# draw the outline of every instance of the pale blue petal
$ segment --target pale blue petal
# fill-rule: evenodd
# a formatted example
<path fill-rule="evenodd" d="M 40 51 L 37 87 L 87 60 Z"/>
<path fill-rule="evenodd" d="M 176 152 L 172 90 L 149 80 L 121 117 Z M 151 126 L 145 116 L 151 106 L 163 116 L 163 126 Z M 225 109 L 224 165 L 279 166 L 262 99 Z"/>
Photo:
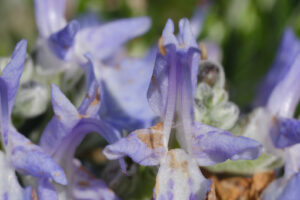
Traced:
<path fill-rule="evenodd" d="M 74 20 L 70 22 L 69 22 L 64 28 L 50 35 L 48 39 L 48 44 L 54 54 L 59 58 L 63 60 L 71 60 L 73 57 L 73 46 L 75 41 L 75 37 L 80 27 L 79 22 L 78 22 Z"/>
<path fill-rule="evenodd" d="M 161 159 L 167 151 L 167 147 L 164 145 L 166 141 L 162 132 L 162 124 L 157 124 L 157 125 L 148 129 L 140 129 L 131 133 L 130 135 L 125 138 L 120 139 L 119 141 L 113 144 L 106 146 L 103 152 L 105 156 L 109 159 L 119 159 L 125 157 L 123 156 L 128 156 L 132 158 L 136 162 L 142 165 L 158 165 Z"/>
<path fill-rule="evenodd" d="M 37 183 L 37 187 L 38 199 L 41 200 L 58 200 L 58 195 L 54 186 L 55 185 L 52 185 L 48 179 L 39 179 Z"/>
<path fill-rule="evenodd" d="M 240 136 L 240 137 L 232 135 L 232 134 L 226 131 L 200 123 L 195 123 L 194 130 L 194 137 L 192 149 L 192 153 L 197 160 L 200 166 L 207 166 L 214 165 L 218 163 L 226 161 L 227 159 L 236 160 L 251 160 L 255 159 L 259 156 L 262 149 L 262 145 L 254 140 L 244 137 Z"/>

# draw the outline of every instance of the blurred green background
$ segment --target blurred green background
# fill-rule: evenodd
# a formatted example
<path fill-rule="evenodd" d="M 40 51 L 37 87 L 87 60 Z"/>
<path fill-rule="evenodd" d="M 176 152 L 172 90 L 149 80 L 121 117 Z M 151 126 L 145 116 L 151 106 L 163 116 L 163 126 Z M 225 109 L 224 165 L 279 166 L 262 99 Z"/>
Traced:
<path fill-rule="evenodd" d="M 300 0 L 220 0 L 218 1 L 212 1 L 205 21 L 203 31 L 198 40 L 207 39 L 214 41 L 220 45 L 223 51 L 223 64 L 227 78 L 228 88 L 231 94 L 230 98 L 240 106 L 245 107 L 251 103 L 255 90 L 259 81 L 267 71 L 273 60 L 282 33 L 286 26 L 290 26 L 300 35 Z M 96 13 L 104 21 L 125 17 L 147 15 L 151 17 L 153 21 L 152 28 L 146 35 L 135 40 L 128 45 L 133 49 L 144 50 L 151 45 L 155 43 L 160 35 L 165 23 L 168 18 L 172 19 L 177 23 L 180 18 L 185 17 L 190 18 L 193 14 L 197 5 L 203 1 L 189 0 L 76 0 L 68 0 L 67 17 L 72 18 L 88 11 Z M 0 56 L 9 56 L 16 42 L 22 38 L 26 38 L 29 42 L 29 52 L 33 49 L 37 35 L 37 31 L 34 19 L 33 0 L 0 0 Z"/>

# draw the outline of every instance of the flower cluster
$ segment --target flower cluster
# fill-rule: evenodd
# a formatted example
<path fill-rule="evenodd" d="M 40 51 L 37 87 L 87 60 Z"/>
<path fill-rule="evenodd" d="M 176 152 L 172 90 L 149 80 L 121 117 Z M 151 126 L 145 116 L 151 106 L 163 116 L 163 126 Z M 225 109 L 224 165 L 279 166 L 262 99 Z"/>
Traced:
<path fill-rule="evenodd" d="M 0 125 L 2 146 L 0 156 L 0 199 L 38 199 L 42 200 L 89 199 L 117 200 L 122 194 L 117 190 L 113 191 L 111 182 L 100 178 L 95 169 L 76 157 L 76 151 L 89 133 L 95 133 L 105 140 L 106 145 L 102 152 L 108 160 L 117 160 L 122 176 L 136 176 L 137 172 L 131 170 L 132 166 L 139 167 L 146 166 L 158 169 L 153 187 L 153 199 L 195 200 L 207 198 L 208 193 L 213 192 L 214 183 L 202 174 L 200 167 L 211 171 L 241 173 L 237 163 L 262 158 L 262 165 L 249 169 L 248 173 L 269 169 L 273 170 L 284 165 L 284 176 L 277 179 L 260 195 L 264 199 L 297 199 L 299 191 L 297 187 L 300 181 L 299 165 L 300 121 L 293 117 L 300 98 L 300 87 L 297 83 L 300 72 L 300 43 L 290 28 L 285 31 L 276 59 L 269 73 L 261 84 L 253 105 L 257 107 L 249 116 L 249 123 L 240 123 L 239 107 L 229 100 L 228 93 L 225 88 L 225 74 L 221 62 L 221 51 L 217 44 L 206 41 L 197 44 L 196 38 L 200 33 L 207 5 L 198 8 L 191 20 L 184 18 L 178 22 L 179 33 L 174 35 L 174 24 L 172 20 L 168 20 L 157 43 L 141 58 L 131 57 L 124 46 L 126 42 L 145 33 L 151 27 L 151 20 L 147 17 L 122 19 L 106 23 L 88 17 L 75 19 L 68 22 L 65 16 L 66 4 L 65 0 L 34 0 L 35 14 L 39 36 L 36 42 L 34 57 L 26 54 L 27 40 L 20 40 L 10 58 L 0 59 Z M 15 128 L 13 117 L 27 119 L 46 113 L 50 101 L 54 114 L 41 133 L 36 145 Z M 225 163 L 232 166 L 229 171 L 224 168 Z M 277 165 L 271 165 L 275 161 Z"/>

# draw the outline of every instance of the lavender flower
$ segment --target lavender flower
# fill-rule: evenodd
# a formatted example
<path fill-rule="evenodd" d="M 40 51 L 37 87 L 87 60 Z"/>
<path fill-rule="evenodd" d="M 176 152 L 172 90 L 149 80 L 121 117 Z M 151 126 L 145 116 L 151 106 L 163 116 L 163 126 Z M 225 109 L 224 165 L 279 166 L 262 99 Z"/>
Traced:
<path fill-rule="evenodd" d="M 23 40 L 17 44 L 13 53 L 11 61 L 6 66 L 1 73 L 0 82 L 1 105 L 0 114 L 0 123 L 2 136 L 2 140 L 4 147 L 5 155 L 1 154 L 1 158 L 3 161 L 2 168 L 8 170 L 6 175 L 4 175 L 7 179 L 8 183 L 7 187 L 1 187 L 1 189 L 8 189 L 2 193 L 4 199 L 20 196 L 20 187 L 16 185 L 16 193 L 13 192 L 10 187 L 17 184 L 14 174 L 11 179 L 7 176 L 13 173 L 12 170 L 14 169 L 23 174 L 30 175 L 36 178 L 38 183 L 42 183 L 37 185 L 38 196 L 42 199 L 47 199 L 45 193 L 52 193 L 52 188 L 48 188 L 43 182 L 52 180 L 60 184 L 65 185 L 67 184 L 67 180 L 63 171 L 53 160 L 50 156 L 43 151 L 40 147 L 32 143 L 15 129 L 11 121 L 11 115 L 14 102 L 19 84 L 19 81 L 23 71 L 26 54 L 27 41 Z"/>
<path fill-rule="evenodd" d="M 52 103 L 55 115 L 50 122 L 42 135 L 40 143 L 42 148 L 49 152 L 54 159 L 65 169 L 68 181 L 68 185 L 64 187 L 56 186 L 60 199 L 80 199 L 84 198 L 95 199 L 105 199 L 107 200 L 118 199 L 114 193 L 108 188 L 104 182 L 94 177 L 84 169 L 80 161 L 74 158 L 75 151 L 77 147 L 88 133 L 93 132 L 97 132 L 106 139 L 110 143 L 117 141 L 120 137 L 119 132 L 103 121 L 98 117 L 98 113 L 101 103 L 100 98 L 101 100 L 100 86 L 95 77 L 92 62 L 88 56 L 89 61 L 87 67 L 89 70 L 89 77 L 88 90 L 84 99 L 77 110 L 68 99 L 64 95 L 57 86 L 52 85 Z"/>
<path fill-rule="evenodd" d="M 197 76 L 200 53 L 190 27 L 189 23 L 187 19 L 182 19 L 179 23 L 179 29 L 180 33 L 178 38 L 173 34 L 174 28 L 173 22 L 168 20 L 159 43 L 160 52 L 157 55 L 150 86 L 148 92 L 148 96 L 149 104 L 156 114 L 160 116 L 160 123 L 148 129 L 140 129 L 133 132 L 126 138 L 123 138 L 116 143 L 106 147 L 104 151 L 105 155 L 110 159 L 118 159 L 128 155 L 137 163 L 147 166 L 160 165 L 155 185 L 154 194 L 154 199 L 204 199 L 209 188 L 210 182 L 204 178 L 197 165 L 203 166 L 207 166 L 222 162 L 228 159 L 236 160 L 241 159 L 254 159 L 259 155 L 260 149 L 260 144 L 253 140 L 243 137 L 235 137 L 231 133 L 194 121 L 194 115 L 193 102 L 197 81 Z M 169 149 L 172 144 L 169 144 L 170 134 L 175 133 L 181 148 Z"/>
<path fill-rule="evenodd" d="M 300 63 L 300 43 L 291 29 L 287 29 L 284 34 L 278 53 L 277 57 L 273 66 L 266 78 L 258 97 L 259 102 L 263 102 L 264 98 L 268 98 L 265 105 L 266 120 L 270 123 L 266 124 L 268 128 L 266 132 L 261 132 L 269 137 L 269 138 L 265 136 L 265 140 L 261 140 L 266 144 L 266 140 L 272 141 L 273 146 L 279 151 L 282 158 L 285 162 L 285 168 L 284 177 L 281 178 L 273 182 L 264 192 L 263 199 L 275 199 L 279 200 L 288 199 L 297 199 L 299 195 L 298 190 L 294 188 L 299 184 L 299 148 L 300 136 L 299 128 L 300 124 L 299 120 L 293 118 L 296 107 L 300 99 L 298 81 L 300 73 L 299 69 Z M 263 89 L 268 89 L 272 89 L 268 96 L 260 96 Z M 270 151 L 270 145 L 264 147 Z"/>

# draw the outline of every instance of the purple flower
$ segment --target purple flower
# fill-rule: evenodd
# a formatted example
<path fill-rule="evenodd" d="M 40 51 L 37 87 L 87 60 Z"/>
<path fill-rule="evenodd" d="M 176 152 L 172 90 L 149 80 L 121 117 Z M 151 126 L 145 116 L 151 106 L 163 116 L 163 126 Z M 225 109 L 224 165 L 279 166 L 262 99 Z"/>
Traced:
<path fill-rule="evenodd" d="M 285 169 L 283 177 L 274 181 L 273 183 L 269 185 L 262 195 L 263 199 L 269 200 L 272 199 L 276 200 L 297 199 L 298 195 L 298 190 L 294 188 L 300 183 L 299 174 L 299 162 L 300 156 L 299 152 L 300 148 L 300 121 L 292 118 L 300 99 L 300 88 L 298 83 L 300 74 L 300 43 L 290 28 L 285 30 L 275 61 L 273 65 L 266 77 L 263 81 L 256 100 L 255 103 L 260 106 L 263 106 L 255 117 L 255 121 L 261 121 L 261 124 L 255 124 L 260 130 L 260 136 L 253 136 L 251 137 L 257 139 L 263 144 L 266 151 L 279 157 L 285 161 Z"/>
<path fill-rule="evenodd" d="M 136 162 L 144 166 L 160 165 L 156 181 L 154 192 L 154 199 L 204 199 L 209 188 L 210 182 L 204 178 L 197 165 L 203 166 L 207 166 L 222 162 L 228 159 L 236 160 L 241 159 L 256 159 L 260 152 L 260 144 L 253 140 L 243 137 L 235 137 L 230 133 L 201 123 L 194 120 L 193 100 L 197 82 L 197 78 L 198 66 L 201 53 L 193 36 L 189 23 L 187 19 L 182 19 L 179 23 L 179 34 L 178 39 L 174 34 L 174 26 L 172 21 L 168 20 L 159 43 L 159 48 L 160 52 L 157 55 L 152 77 L 148 92 L 148 97 L 149 103 L 154 112 L 160 116 L 160 122 L 151 128 L 145 129 L 140 129 L 133 132 L 127 137 L 121 139 L 114 144 L 110 145 L 105 148 L 104 153 L 109 159 L 118 159 L 128 155 Z M 169 138 L 174 132 L 181 147 L 180 149 L 169 149 Z"/>
<path fill-rule="evenodd" d="M 51 155 L 60 165 L 64 169 L 65 169 L 68 182 L 68 185 L 62 189 L 58 189 L 60 198 L 63 199 L 79 199 L 83 198 L 94 199 L 103 199 L 107 200 L 118 199 L 114 193 L 108 188 L 104 182 L 90 175 L 81 164 L 80 161 L 74 158 L 75 151 L 77 147 L 88 133 L 95 132 L 99 133 L 102 136 L 110 143 L 120 140 L 119 132 L 99 118 L 98 111 L 101 105 L 102 94 L 98 82 L 95 77 L 92 63 L 89 56 L 87 56 L 89 61 L 87 67 L 88 71 L 88 86 L 86 95 L 79 108 L 77 110 L 56 85 L 51 85 L 52 103 L 55 115 L 49 123 L 42 135 L 40 143 L 41 147 Z"/>
<path fill-rule="evenodd" d="M 32 143 L 15 129 L 11 121 L 11 114 L 19 84 L 20 78 L 23 72 L 26 53 L 27 42 L 23 40 L 16 45 L 11 60 L 4 69 L 1 74 L 0 81 L 0 103 L 0 122 L 2 137 L 2 141 L 4 145 L 5 155 L 2 159 L 6 159 L 7 164 L 6 168 L 14 169 L 23 174 L 30 175 L 37 178 L 38 182 L 42 180 L 47 181 L 53 180 L 55 182 L 64 185 L 68 184 L 63 170 L 54 162 L 54 160 L 38 146 Z M 38 196 L 42 196 L 44 185 L 38 185 Z M 14 195 L 9 192 L 7 195 Z"/>

